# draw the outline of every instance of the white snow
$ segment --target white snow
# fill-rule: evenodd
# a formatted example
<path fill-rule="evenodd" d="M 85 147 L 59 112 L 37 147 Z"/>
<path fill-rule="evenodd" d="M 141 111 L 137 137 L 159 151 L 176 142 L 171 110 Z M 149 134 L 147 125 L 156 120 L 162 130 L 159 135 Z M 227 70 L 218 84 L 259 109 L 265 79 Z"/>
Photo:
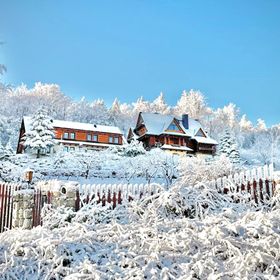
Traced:
<path fill-rule="evenodd" d="M 194 189 L 177 185 L 170 189 L 141 200 L 118 206 L 114 210 L 94 203 L 85 205 L 78 213 L 64 207 L 56 209 L 45 207 L 43 225 L 29 230 L 18 229 L 0 233 L 0 271 L 2 279 L 19 279 L 24 280 L 51 279 L 179 279 L 279 279 L 280 271 L 280 243 L 279 202 L 272 208 L 256 208 L 243 202 L 235 203 L 230 196 L 220 194 L 204 185 L 197 185 Z"/>
<path fill-rule="evenodd" d="M 198 143 L 213 144 L 217 145 L 218 143 L 217 141 L 208 137 L 194 136 L 193 139 L 195 139 Z"/>
<path fill-rule="evenodd" d="M 165 143 L 162 147 L 161 145 L 161 149 L 177 150 L 186 151 L 193 151 L 193 150 L 185 146 L 176 146 L 178 145 L 174 146 L 166 144 Z"/>
<path fill-rule="evenodd" d="M 64 128 L 80 130 L 86 131 L 103 132 L 122 135 L 123 134 L 119 128 L 114 126 L 101 125 L 95 124 L 77 122 L 69 121 L 57 120 L 53 120 L 53 124 L 52 122 L 54 128 Z M 26 116 L 25 115 L 24 120 L 27 132 L 30 128 L 30 124 L 31 118 Z"/>

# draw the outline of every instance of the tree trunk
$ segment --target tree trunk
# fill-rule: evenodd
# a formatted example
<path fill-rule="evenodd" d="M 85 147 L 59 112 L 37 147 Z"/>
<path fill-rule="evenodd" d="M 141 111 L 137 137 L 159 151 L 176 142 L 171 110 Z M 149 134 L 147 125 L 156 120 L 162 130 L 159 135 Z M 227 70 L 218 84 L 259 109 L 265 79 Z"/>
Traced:
<path fill-rule="evenodd" d="M 38 149 L 37 152 L 37 158 L 40 158 L 40 149 Z"/>

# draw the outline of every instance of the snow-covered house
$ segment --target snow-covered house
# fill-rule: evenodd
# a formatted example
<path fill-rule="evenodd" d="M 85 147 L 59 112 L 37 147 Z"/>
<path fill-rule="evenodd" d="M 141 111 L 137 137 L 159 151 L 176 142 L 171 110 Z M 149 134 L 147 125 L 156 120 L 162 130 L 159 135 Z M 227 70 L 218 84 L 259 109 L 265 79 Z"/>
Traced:
<path fill-rule="evenodd" d="M 123 134 L 119 128 L 114 126 L 109 126 L 86 123 L 75 122 L 58 120 L 52 120 L 52 124 L 55 132 L 55 137 L 57 144 L 54 148 L 54 152 L 62 146 L 65 151 L 73 151 L 81 149 L 88 150 L 94 150 L 107 148 L 111 146 L 122 145 L 125 141 Z M 26 132 L 30 130 L 31 126 L 32 118 L 30 117 L 23 117 L 20 130 L 18 145 L 17 149 L 17 153 L 24 153 L 24 147 L 22 142 L 22 138 Z"/>
<path fill-rule="evenodd" d="M 214 155 L 216 151 L 216 145 L 218 144 L 214 139 L 210 138 L 203 128 L 199 121 L 191 118 L 186 114 L 182 115 L 182 117 L 178 118 L 172 115 L 164 115 L 156 113 L 144 113 L 140 112 L 138 118 L 135 129 L 129 129 L 128 138 L 128 142 L 132 140 L 136 135 L 138 140 L 143 142 L 146 149 L 150 149 L 154 147 L 159 147 L 164 150 L 178 154 L 185 154 Z"/>

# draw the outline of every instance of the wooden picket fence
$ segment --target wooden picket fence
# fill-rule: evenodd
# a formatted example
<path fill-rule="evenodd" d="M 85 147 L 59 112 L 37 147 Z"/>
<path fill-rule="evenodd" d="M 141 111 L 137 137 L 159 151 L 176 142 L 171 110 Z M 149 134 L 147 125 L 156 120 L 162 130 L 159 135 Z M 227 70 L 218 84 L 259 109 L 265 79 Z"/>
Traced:
<path fill-rule="evenodd" d="M 148 197 L 163 190 L 165 186 L 157 184 L 95 184 L 91 185 L 79 185 L 76 192 L 76 200 L 75 211 L 79 210 L 83 205 L 95 202 L 99 203 L 103 206 L 110 205 L 114 208 L 118 205 L 126 201 L 138 200 L 144 197 Z M 206 182 L 210 187 L 215 188 L 221 193 L 226 193 L 226 194 L 242 192 L 249 192 L 251 200 L 258 204 L 269 200 L 273 195 L 275 191 L 274 171 L 272 165 L 270 165 L 238 173 L 227 177 L 219 178 L 210 182 Z M 22 188 L 19 184 L 0 183 L 0 232 L 12 228 L 13 202 L 13 196 L 14 192 Z M 40 187 L 34 188 L 34 197 L 33 220 L 32 225 L 34 227 L 42 224 L 41 215 L 42 208 L 46 204 L 52 204 L 53 197 L 52 184 L 57 184 L 59 181 L 49 182 L 50 190 L 42 192 Z"/>
<path fill-rule="evenodd" d="M 12 228 L 13 208 L 13 198 L 15 191 L 21 190 L 22 188 L 21 184 L 7 183 L 0 182 L 0 233 L 4 231 Z M 32 226 L 34 227 L 42 224 L 41 217 L 41 211 L 43 207 L 46 203 L 51 204 L 52 195 L 50 191 L 45 197 L 42 193 L 40 189 L 35 189 L 34 192 L 34 205 L 32 215 Z"/>
<path fill-rule="evenodd" d="M 51 191 L 49 191 L 45 194 L 43 194 L 41 189 L 39 188 L 35 188 L 34 193 L 34 199 L 33 218 L 33 224 L 32 222 L 33 227 L 35 227 L 41 225 L 42 225 L 42 219 L 41 215 L 42 209 L 43 208 L 45 204 L 52 204 L 52 196 L 53 196 Z"/>
<path fill-rule="evenodd" d="M 151 184 L 95 184 L 91 185 L 87 184 L 79 186 L 79 204 L 81 208 L 85 204 L 93 202 L 101 203 L 103 207 L 104 206 L 110 204 L 114 209 L 118 205 L 123 203 L 124 201 L 128 201 L 136 200 L 152 195 L 161 191 L 164 189 L 164 185 L 153 183 Z"/>
<path fill-rule="evenodd" d="M 13 203 L 13 195 L 14 191 L 19 190 L 21 186 L 19 184 L 1 183 L 0 181 L 0 233 L 7 229 L 11 229 L 12 227 L 12 223 Z"/>
<path fill-rule="evenodd" d="M 272 164 L 237 173 L 226 177 L 221 178 L 208 182 L 209 186 L 217 189 L 219 192 L 227 194 L 233 193 L 244 192 L 248 192 L 250 195 L 250 200 L 254 200 L 258 204 L 268 200 L 274 195 L 275 189 L 274 172 L 274 168 Z"/>

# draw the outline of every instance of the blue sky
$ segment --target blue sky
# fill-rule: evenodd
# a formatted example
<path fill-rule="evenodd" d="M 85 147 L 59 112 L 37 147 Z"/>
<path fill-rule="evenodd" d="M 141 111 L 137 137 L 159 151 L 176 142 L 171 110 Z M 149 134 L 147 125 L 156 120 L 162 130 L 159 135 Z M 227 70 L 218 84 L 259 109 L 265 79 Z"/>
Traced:
<path fill-rule="evenodd" d="M 59 84 L 65 93 L 76 99 L 85 96 L 89 99 L 102 98 L 109 104 L 116 96 L 123 102 L 131 102 L 141 95 L 146 99 L 153 100 L 162 90 L 169 104 L 174 104 L 184 89 L 199 89 L 204 93 L 210 106 L 219 107 L 231 102 L 236 103 L 249 118 L 254 121 L 260 117 L 265 119 L 269 125 L 280 121 L 280 0 L 225 1 L 181 1 L 177 0 L 163 1 L 118 0 L 110 1 L 77 1 L 0 0 L 0 41 L 4 41 L 6 45 L 0 46 L 0 63 L 6 63 L 9 72 L 5 75 L 5 81 L 15 85 L 25 83 L 31 87 L 37 81 Z"/>

